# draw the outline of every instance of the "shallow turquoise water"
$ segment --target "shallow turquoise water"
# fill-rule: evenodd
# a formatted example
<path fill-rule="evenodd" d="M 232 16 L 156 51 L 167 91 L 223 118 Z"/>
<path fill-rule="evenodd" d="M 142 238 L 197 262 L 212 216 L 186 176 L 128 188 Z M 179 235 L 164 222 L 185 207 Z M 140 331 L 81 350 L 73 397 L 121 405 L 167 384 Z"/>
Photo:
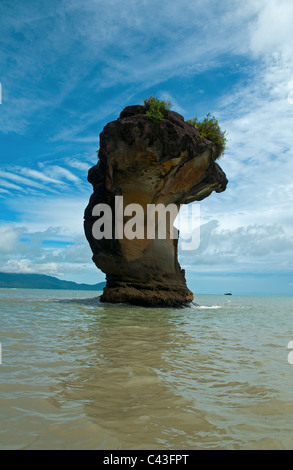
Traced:
<path fill-rule="evenodd" d="M 252 449 L 293 449 L 293 365 L 288 363 L 288 342 L 293 339 L 293 298 L 244 296 L 196 296 L 195 301 L 200 305 L 182 309 L 157 309 L 100 303 L 96 292 L 0 289 L 0 340 L 2 348 L 0 412 L 1 416 L 0 445 L 2 449 Z"/>

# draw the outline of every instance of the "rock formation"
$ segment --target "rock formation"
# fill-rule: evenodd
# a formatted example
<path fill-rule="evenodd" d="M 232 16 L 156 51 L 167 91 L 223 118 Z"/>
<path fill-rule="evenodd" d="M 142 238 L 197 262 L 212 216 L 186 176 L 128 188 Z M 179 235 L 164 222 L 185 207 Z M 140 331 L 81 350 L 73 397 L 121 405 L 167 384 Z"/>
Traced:
<path fill-rule="evenodd" d="M 180 205 L 202 200 L 210 195 L 212 191 L 221 192 L 225 190 L 227 183 L 226 175 L 215 161 L 217 155 L 215 146 L 211 141 L 200 137 L 199 132 L 180 115 L 168 110 L 164 119 L 154 122 L 148 117 L 144 106 L 136 105 L 125 108 L 116 121 L 107 124 L 100 135 L 99 163 L 89 170 L 88 180 L 93 186 L 94 190 L 85 212 L 84 228 L 86 236 L 93 253 L 93 261 L 106 275 L 106 286 L 101 297 L 102 302 L 126 302 L 138 305 L 155 306 L 182 306 L 193 300 L 193 295 L 187 287 L 184 270 L 180 268 L 177 258 L 177 238 L 172 238 L 168 229 L 164 239 L 146 237 L 146 216 L 142 227 L 138 228 L 133 225 L 133 230 L 138 230 L 140 237 L 131 239 L 116 228 L 114 219 L 117 211 L 117 200 L 123 200 L 123 208 L 134 203 L 141 205 L 146 215 L 148 204 Z M 100 204 L 106 204 L 111 208 L 113 215 L 112 237 L 97 239 L 93 232 L 94 223 L 100 218 L 93 214 L 93 208 Z M 122 217 L 122 229 L 132 216 L 131 211 Z"/>

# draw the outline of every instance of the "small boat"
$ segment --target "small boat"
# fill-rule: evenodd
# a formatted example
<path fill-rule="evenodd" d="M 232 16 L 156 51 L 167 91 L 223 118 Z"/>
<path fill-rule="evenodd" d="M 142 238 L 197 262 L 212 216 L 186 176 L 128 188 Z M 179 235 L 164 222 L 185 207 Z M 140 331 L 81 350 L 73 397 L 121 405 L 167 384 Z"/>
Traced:
<path fill-rule="evenodd" d="M 224 295 L 232 295 L 232 293 L 231 292 L 228 292 L 224 293 Z"/>

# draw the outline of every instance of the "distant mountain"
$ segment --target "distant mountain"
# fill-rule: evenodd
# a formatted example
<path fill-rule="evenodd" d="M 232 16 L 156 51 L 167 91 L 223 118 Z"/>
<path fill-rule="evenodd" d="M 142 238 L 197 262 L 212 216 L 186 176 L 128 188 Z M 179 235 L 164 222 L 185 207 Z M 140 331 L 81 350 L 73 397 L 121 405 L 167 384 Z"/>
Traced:
<path fill-rule="evenodd" d="M 42 289 L 48 289 L 71 290 L 102 290 L 106 283 L 102 282 L 94 285 L 84 284 L 80 284 L 70 281 L 60 280 L 57 278 L 50 276 L 38 274 L 29 274 L 7 273 L 2 272 L 0 275 L 0 288 L 19 288 Z"/>

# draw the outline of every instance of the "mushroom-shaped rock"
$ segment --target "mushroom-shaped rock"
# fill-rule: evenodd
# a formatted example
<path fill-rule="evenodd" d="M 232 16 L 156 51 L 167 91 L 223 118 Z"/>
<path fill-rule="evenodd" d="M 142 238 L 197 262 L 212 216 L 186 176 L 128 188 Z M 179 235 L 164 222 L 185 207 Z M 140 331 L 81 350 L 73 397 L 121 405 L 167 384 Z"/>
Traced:
<path fill-rule="evenodd" d="M 214 191 L 221 192 L 225 190 L 227 183 L 226 175 L 215 161 L 217 153 L 215 144 L 201 136 L 195 127 L 185 121 L 181 115 L 172 111 L 166 111 L 164 118 L 159 121 L 152 121 L 146 113 L 145 106 L 136 105 L 125 108 L 118 119 L 107 124 L 100 135 L 99 163 L 89 170 L 88 179 L 94 190 L 85 212 L 84 229 L 93 254 L 93 261 L 106 275 L 106 286 L 101 297 L 101 302 L 123 302 L 148 306 L 181 306 L 193 301 L 193 293 L 187 288 L 184 270 L 180 267 L 177 257 L 177 248 L 178 240 L 172 231 L 168 217 L 161 217 L 155 213 L 157 208 L 176 207 L 206 198 Z M 163 237 L 159 232 L 159 224 L 163 225 Z M 166 215 L 169 211 L 163 210 L 161 215 Z"/>

